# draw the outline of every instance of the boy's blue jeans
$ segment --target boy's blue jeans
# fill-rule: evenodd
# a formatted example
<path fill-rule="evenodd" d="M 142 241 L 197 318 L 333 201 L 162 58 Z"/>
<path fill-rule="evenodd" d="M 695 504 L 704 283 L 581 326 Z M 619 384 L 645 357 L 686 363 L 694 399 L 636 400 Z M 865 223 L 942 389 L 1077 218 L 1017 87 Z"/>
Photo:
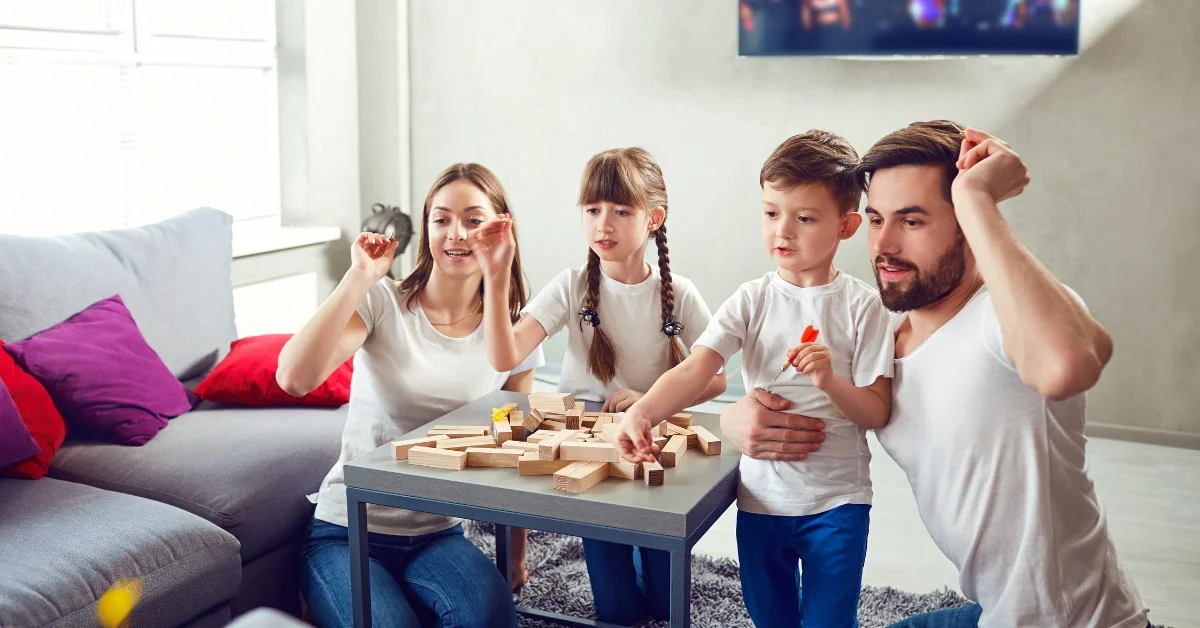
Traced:
<path fill-rule="evenodd" d="M 857 610 L 867 545 L 870 505 L 848 504 L 814 515 L 788 517 L 756 514 L 738 510 L 737 537 L 743 598 L 754 625 L 760 628 L 807 626 L 826 628 L 857 628 Z"/>

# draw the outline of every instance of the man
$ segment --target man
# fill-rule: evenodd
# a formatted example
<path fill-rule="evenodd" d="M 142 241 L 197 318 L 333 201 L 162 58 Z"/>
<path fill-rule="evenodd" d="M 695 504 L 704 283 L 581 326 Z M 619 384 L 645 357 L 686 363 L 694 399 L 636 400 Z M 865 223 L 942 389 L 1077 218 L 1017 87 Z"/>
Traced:
<path fill-rule="evenodd" d="M 884 306 L 908 315 L 897 326 L 892 421 L 877 434 L 886 451 L 905 470 L 931 538 L 960 571 L 960 587 L 977 605 L 910 618 L 896 628 L 979 626 L 1142 628 L 1149 622 L 1137 590 L 1125 577 L 1108 534 L 1105 515 L 1086 472 L 1083 393 L 1095 384 L 1112 351 L 1111 338 L 1072 291 L 1064 286 L 1019 242 L 997 209 L 998 202 L 1018 195 L 1029 181 L 1022 161 L 1006 144 L 983 133 L 938 121 L 913 124 L 880 140 L 863 158 L 862 168 L 868 180 L 868 241 Z M 727 409 L 721 420 L 735 446 L 779 451 L 778 455 L 803 455 L 816 447 L 761 441 L 780 401 L 759 392 Z M 811 441 L 815 432 L 798 432 Z"/>

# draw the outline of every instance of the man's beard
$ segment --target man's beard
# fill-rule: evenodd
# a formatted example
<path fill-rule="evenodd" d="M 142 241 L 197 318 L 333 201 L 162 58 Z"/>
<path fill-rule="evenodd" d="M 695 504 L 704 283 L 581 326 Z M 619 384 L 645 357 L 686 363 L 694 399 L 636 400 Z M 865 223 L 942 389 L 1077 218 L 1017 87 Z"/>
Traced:
<path fill-rule="evenodd" d="M 904 312 L 919 309 L 943 299 L 961 283 L 965 275 L 966 268 L 965 251 L 965 239 L 960 233 L 955 243 L 938 261 L 928 273 L 909 262 L 897 258 L 877 257 L 873 268 L 883 305 L 893 312 Z M 879 264 L 912 270 L 913 275 L 908 288 L 896 283 L 885 287 L 880 278 Z"/>

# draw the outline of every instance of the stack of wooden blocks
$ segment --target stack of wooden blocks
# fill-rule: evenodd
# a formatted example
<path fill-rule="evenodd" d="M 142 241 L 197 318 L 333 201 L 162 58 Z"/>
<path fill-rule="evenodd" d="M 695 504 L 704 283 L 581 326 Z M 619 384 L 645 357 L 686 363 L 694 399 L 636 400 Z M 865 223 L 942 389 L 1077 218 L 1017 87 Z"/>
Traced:
<path fill-rule="evenodd" d="M 647 486 L 661 486 L 664 482 L 664 468 L 678 466 L 688 448 L 695 448 L 707 455 L 719 455 L 721 441 L 703 427 L 690 425 L 691 414 L 677 414 L 655 428 L 652 434 L 660 448 L 659 460 L 648 463 L 631 463 L 623 460 L 614 446 L 622 417 L 621 413 L 587 413 L 570 393 L 534 393 L 529 396 L 530 411 L 526 414 L 514 402 L 494 410 L 491 426 L 434 425 L 426 437 L 392 442 L 393 457 L 417 465 L 460 471 L 467 467 L 509 467 L 518 469 L 519 475 L 552 475 L 553 488 L 573 493 L 582 493 L 609 477 L 631 480 L 643 480 Z"/>

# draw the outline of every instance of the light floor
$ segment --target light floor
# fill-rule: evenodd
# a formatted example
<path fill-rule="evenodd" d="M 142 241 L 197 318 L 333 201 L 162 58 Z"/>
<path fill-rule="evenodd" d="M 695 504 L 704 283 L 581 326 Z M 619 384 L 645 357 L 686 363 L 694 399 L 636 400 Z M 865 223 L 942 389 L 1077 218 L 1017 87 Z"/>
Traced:
<path fill-rule="evenodd" d="M 1182 628 L 1200 627 L 1200 451 L 1094 438 L 1088 443 L 1089 472 L 1107 512 L 1110 532 L 1126 572 L 1139 589 L 1155 623 Z M 868 436 L 873 458 L 871 466 L 874 497 L 864 583 L 915 592 L 926 592 L 943 588 L 958 590 L 956 570 L 931 541 L 920 519 L 907 479 L 901 469 L 888 457 L 873 435 Z M 730 508 L 695 547 L 695 553 L 736 559 L 735 508 Z M 719 404 L 705 404 L 704 411 L 720 412 Z M 534 390 L 554 390 L 540 381 Z"/>

